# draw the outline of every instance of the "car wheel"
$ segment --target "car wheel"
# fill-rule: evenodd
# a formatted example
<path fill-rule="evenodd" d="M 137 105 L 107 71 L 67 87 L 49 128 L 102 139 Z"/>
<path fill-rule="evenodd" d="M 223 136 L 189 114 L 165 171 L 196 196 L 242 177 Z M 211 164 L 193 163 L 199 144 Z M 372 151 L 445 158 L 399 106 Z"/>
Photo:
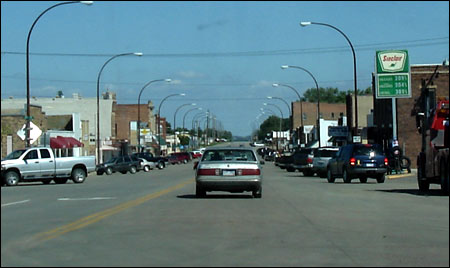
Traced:
<path fill-rule="evenodd" d="M 252 192 L 253 198 L 261 198 L 262 196 L 262 189 L 258 190 L 260 191 L 254 191 Z"/>
<path fill-rule="evenodd" d="M 112 168 L 108 167 L 109 168 L 106 168 L 105 172 L 107 175 L 111 175 L 113 173 Z"/>
<path fill-rule="evenodd" d="M 287 172 L 295 172 L 295 168 L 289 167 L 286 168 Z"/>
<path fill-rule="evenodd" d="M 367 183 L 367 179 L 369 178 L 365 177 L 360 177 L 360 179 L 359 177 L 360 183 Z"/>
<path fill-rule="evenodd" d="M 5 181 L 6 185 L 11 186 L 16 186 L 18 184 L 20 177 L 18 173 L 14 171 L 8 171 L 5 176 Z"/>
<path fill-rule="evenodd" d="M 343 177 L 344 183 L 351 183 L 351 178 L 346 169 L 344 169 L 343 173 Z"/>
<path fill-rule="evenodd" d="M 206 196 L 206 192 L 201 186 L 197 185 L 196 185 L 196 196 L 199 197 L 204 197 Z"/>
<path fill-rule="evenodd" d="M 385 181 L 385 174 L 383 174 L 379 176 L 375 179 L 377 179 L 377 183 L 384 183 Z"/>
<path fill-rule="evenodd" d="M 76 183 L 83 183 L 86 178 L 86 173 L 83 169 L 79 168 L 73 169 L 71 177 L 73 182 Z"/>
<path fill-rule="evenodd" d="M 327 181 L 330 183 L 334 183 L 335 179 L 333 176 L 330 168 L 328 168 L 327 171 Z"/>
<path fill-rule="evenodd" d="M 52 180 L 50 179 L 45 179 L 41 181 L 43 182 L 42 183 L 46 185 L 51 183 Z"/>
<path fill-rule="evenodd" d="M 135 174 L 137 170 L 135 166 L 131 166 L 129 171 L 130 171 L 131 174 Z"/>
<path fill-rule="evenodd" d="M 103 175 L 104 172 L 102 171 L 97 171 L 97 175 Z"/>
<path fill-rule="evenodd" d="M 309 177 L 313 176 L 314 174 L 315 173 L 309 170 L 306 171 L 303 171 L 303 175 Z"/>
<path fill-rule="evenodd" d="M 146 172 L 149 172 L 150 171 L 150 167 L 148 166 L 144 166 L 143 170 Z"/>

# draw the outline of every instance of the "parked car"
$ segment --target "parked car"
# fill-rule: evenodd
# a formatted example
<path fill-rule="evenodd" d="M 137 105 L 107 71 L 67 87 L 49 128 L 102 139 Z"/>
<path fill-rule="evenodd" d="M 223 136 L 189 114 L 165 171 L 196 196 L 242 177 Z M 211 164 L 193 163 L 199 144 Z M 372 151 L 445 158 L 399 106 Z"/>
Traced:
<path fill-rule="evenodd" d="M 335 156 L 339 149 L 338 147 L 322 147 L 320 148 L 315 148 L 313 151 L 313 163 L 312 172 L 316 173 L 319 177 L 324 178 L 326 178 L 327 174 L 327 166 L 330 159 Z"/>
<path fill-rule="evenodd" d="M 2 186 L 5 184 L 9 186 L 14 186 L 21 182 L 27 182 L 40 181 L 45 184 L 49 184 L 52 180 L 56 183 L 66 183 L 70 179 L 75 183 L 83 183 L 89 172 L 95 171 L 95 156 L 69 157 L 55 157 L 52 149 L 47 147 L 32 147 L 34 148 L 23 149 L 14 151 L 1 160 L 1 182 Z"/>
<path fill-rule="evenodd" d="M 303 173 L 304 176 L 312 176 L 314 175 L 313 166 L 313 159 L 314 157 L 313 152 L 313 148 L 300 148 L 300 149 L 296 151 L 293 155 L 292 160 L 293 164 L 292 164 L 290 169 L 291 171 L 296 169 L 297 170 Z"/>
<path fill-rule="evenodd" d="M 116 172 L 122 172 L 120 173 L 125 174 L 128 172 L 135 174 L 138 170 L 139 165 L 140 167 L 140 163 L 137 158 L 129 156 L 130 155 L 126 155 L 124 156 L 114 157 L 112 158 L 108 161 L 97 165 L 96 170 L 98 175 L 101 175 L 105 173 L 109 175 Z"/>
<path fill-rule="evenodd" d="M 154 162 L 156 166 L 158 169 L 162 169 L 165 168 L 166 164 L 168 161 L 167 157 L 162 157 L 154 156 L 152 153 L 148 152 L 139 152 L 141 153 L 137 153 L 131 154 L 136 156 L 139 158 L 143 158 L 148 161 L 153 162 Z"/>
<path fill-rule="evenodd" d="M 182 160 L 181 157 L 171 154 L 172 155 L 167 156 L 168 162 L 168 163 L 172 165 L 179 164 L 180 164 Z"/>
<path fill-rule="evenodd" d="M 185 164 L 191 161 L 192 159 L 190 153 L 186 152 L 175 152 L 177 153 L 173 153 L 170 155 L 174 155 L 179 159 L 180 163 L 184 163 Z"/>
<path fill-rule="evenodd" d="M 205 196 L 207 191 L 217 191 L 238 192 L 251 191 L 254 198 L 262 198 L 262 177 L 260 164 L 264 164 L 264 161 L 259 162 L 257 157 L 252 149 L 247 149 L 240 147 L 233 147 L 217 148 L 211 147 L 206 150 L 201 160 L 197 166 L 195 179 L 196 181 L 196 196 L 202 197 Z"/>
<path fill-rule="evenodd" d="M 139 165 L 138 170 L 142 170 L 146 172 L 150 172 L 149 171 L 154 169 L 156 166 L 155 162 L 147 161 L 146 159 L 142 158 L 138 158 L 139 163 L 140 161 L 140 167 Z M 135 155 L 134 157 L 136 157 Z"/>
<path fill-rule="evenodd" d="M 376 179 L 378 183 L 383 183 L 385 180 L 385 175 L 387 171 L 388 161 L 387 157 L 384 154 L 381 146 L 377 144 L 350 144 L 340 148 L 336 155 L 331 159 L 329 161 L 327 168 L 327 176 L 328 182 L 333 183 L 336 177 L 342 177 L 345 183 L 350 183 L 352 179 L 359 178 L 361 183 L 366 183 L 368 177 Z"/>
<path fill-rule="evenodd" d="M 193 155 L 191 156 L 195 159 L 200 158 L 202 157 L 202 153 L 199 151 L 192 151 Z"/>

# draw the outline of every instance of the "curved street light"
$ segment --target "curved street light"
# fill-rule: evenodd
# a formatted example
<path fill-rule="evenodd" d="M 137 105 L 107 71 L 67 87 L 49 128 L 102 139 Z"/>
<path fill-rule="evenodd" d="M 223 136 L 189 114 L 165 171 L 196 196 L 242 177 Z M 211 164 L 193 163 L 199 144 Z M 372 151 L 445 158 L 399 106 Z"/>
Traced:
<path fill-rule="evenodd" d="M 271 86 L 276 87 L 282 86 L 287 87 L 294 91 L 297 95 L 299 99 L 300 105 L 300 111 L 301 115 L 300 120 L 301 120 L 301 124 L 302 130 L 304 126 L 303 121 L 303 111 L 302 107 L 303 102 L 298 91 L 293 87 L 289 85 L 285 84 L 282 84 L 276 83 Z M 299 141 L 299 145 L 301 141 L 300 135 L 301 134 L 297 133 Z M 295 111 L 292 111 L 292 115 L 293 113 Z M 294 124 L 293 122 L 292 125 Z M 303 129 L 302 131 L 304 131 Z"/>
<path fill-rule="evenodd" d="M 176 153 L 177 144 L 176 127 L 176 115 L 180 108 L 181 109 L 183 107 L 191 105 L 191 106 L 195 106 L 197 104 L 195 103 L 187 103 L 189 104 L 184 104 L 178 107 L 175 112 L 174 115 L 174 127 L 173 125 L 174 133 L 175 147 L 175 151 Z"/>
<path fill-rule="evenodd" d="M 161 144 L 160 129 L 160 111 L 161 107 L 165 100 L 166 100 L 171 97 L 176 96 L 185 96 L 185 94 L 183 93 L 179 93 L 177 94 L 171 94 L 167 96 L 163 99 L 159 105 L 158 110 L 158 118 L 157 123 L 158 121 L 157 127 L 158 139 L 158 156 L 162 155 L 161 154 L 161 149 L 160 142 Z"/>
<path fill-rule="evenodd" d="M 69 4 L 80 3 L 87 5 L 92 5 L 94 1 L 67 1 L 69 2 L 64 2 L 56 4 L 50 7 L 45 10 L 36 18 L 31 27 L 28 33 L 26 47 L 26 72 L 27 106 L 27 110 L 26 112 L 27 114 L 25 118 L 26 119 L 25 138 L 25 142 L 26 148 L 30 147 L 30 124 L 31 120 L 30 101 L 30 82 L 29 59 L 29 46 L 31 34 L 33 29 L 37 22 L 45 13 L 54 8 L 58 6 Z"/>
<path fill-rule="evenodd" d="M 141 151 L 140 140 L 140 101 L 141 95 L 144 89 L 151 84 L 155 82 L 160 82 L 164 81 L 167 82 L 171 82 L 171 79 L 157 79 L 159 80 L 154 80 L 149 82 L 142 87 L 138 96 L 138 117 L 137 128 L 137 132 L 138 146 L 137 151 L 139 152 Z"/>
<path fill-rule="evenodd" d="M 137 56 L 141 56 L 144 54 L 139 52 L 134 52 L 136 53 L 124 53 L 115 55 L 106 61 L 101 68 L 98 75 L 97 82 L 97 161 L 98 165 L 101 161 L 99 160 L 102 158 L 102 154 L 100 148 L 100 139 L 101 141 L 100 132 L 100 101 L 99 94 L 100 88 L 99 90 L 100 78 L 102 73 L 105 67 L 109 62 L 118 57 L 123 56 L 133 55 Z"/>
<path fill-rule="evenodd" d="M 320 92 L 319 87 L 317 81 L 310 71 L 302 67 L 296 66 L 286 65 L 281 66 L 282 69 L 293 68 L 299 69 L 308 73 L 311 76 L 315 83 L 317 92 L 318 99 L 317 100 L 317 129 L 318 135 L 319 147 L 321 147 L 320 134 Z"/>
<path fill-rule="evenodd" d="M 300 22 L 300 26 L 305 27 L 313 24 L 318 25 L 320 25 L 330 27 L 342 34 L 349 44 L 352 51 L 353 57 L 353 61 L 354 81 L 354 85 L 355 105 L 355 127 L 353 131 L 353 135 L 357 135 L 358 131 L 358 118 L 357 97 L 357 79 L 356 58 L 356 54 L 353 46 L 350 40 L 341 30 L 334 26 L 329 24 L 324 23 L 310 22 Z"/>

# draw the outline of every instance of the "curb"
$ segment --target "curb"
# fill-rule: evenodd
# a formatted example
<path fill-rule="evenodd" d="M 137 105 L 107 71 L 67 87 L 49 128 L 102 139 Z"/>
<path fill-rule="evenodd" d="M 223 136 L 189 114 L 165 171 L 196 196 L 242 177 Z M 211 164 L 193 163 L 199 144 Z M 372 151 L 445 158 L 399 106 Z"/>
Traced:
<path fill-rule="evenodd" d="M 393 179 L 397 179 L 402 178 L 414 176 L 413 177 L 417 176 L 416 175 L 416 174 L 415 170 L 412 170 L 411 173 L 400 174 L 388 175 L 386 177 L 391 180 Z"/>

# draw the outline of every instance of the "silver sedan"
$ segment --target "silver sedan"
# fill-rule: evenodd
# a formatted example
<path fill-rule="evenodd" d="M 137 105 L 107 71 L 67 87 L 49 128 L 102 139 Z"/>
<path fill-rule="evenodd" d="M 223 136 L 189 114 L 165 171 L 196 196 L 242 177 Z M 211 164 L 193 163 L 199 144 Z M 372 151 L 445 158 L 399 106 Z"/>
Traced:
<path fill-rule="evenodd" d="M 206 149 L 199 163 L 196 168 L 196 196 L 201 197 L 206 196 L 206 191 L 225 191 L 235 193 L 247 191 L 251 191 L 254 198 L 261 198 L 262 194 L 262 177 L 260 164 L 264 164 L 264 161 L 258 162 L 258 158 L 253 150 L 240 147 L 236 148 L 234 147 L 218 148 L 212 147 Z"/>

